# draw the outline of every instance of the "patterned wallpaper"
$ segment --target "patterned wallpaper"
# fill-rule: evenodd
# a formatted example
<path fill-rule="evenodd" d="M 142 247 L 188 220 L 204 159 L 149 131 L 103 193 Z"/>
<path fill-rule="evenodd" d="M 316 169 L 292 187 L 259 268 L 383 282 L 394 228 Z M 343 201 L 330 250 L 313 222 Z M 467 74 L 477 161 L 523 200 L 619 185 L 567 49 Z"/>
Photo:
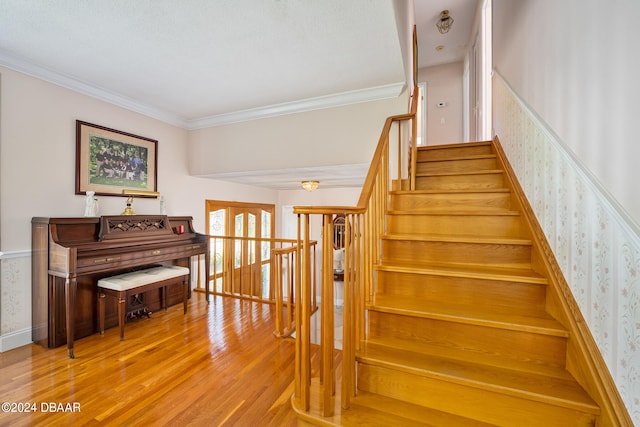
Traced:
<path fill-rule="evenodd" d="M 5 342 L 5 337 L 12 336 L 10 342 L 16 342 L 20 345 L 30 342 L 31 330 L 31 263 L 30 250 L 27 255 L 21 252 L 14 256 L 6 253 L 0 261 L 0 333 L 0 351 L 5 351 L 14 347 Z M 22 337 L 27 337 L 27 341 Z"/>
<path fill-rule="evenodd" d="M 560 266 L 604 358 L 635 424 L 640 426 L 640 237 L 637 229 L 569 150 L 511 89 L 499 74 L 495 73 L 493 81 L 493 118 L 495 133 L 498 137 L 543 229 Z"/>

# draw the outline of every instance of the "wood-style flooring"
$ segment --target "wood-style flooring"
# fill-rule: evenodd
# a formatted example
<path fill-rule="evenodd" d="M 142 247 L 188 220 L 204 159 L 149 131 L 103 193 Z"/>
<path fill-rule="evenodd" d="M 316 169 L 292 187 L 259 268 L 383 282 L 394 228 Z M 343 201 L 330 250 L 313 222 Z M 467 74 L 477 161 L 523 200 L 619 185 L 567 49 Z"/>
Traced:
<path fill-rule="evenodd" d="M 184 426 L 296 426 L 296 419 L 290 404 L 294 375 L 294 341 L 287 339 L 276 339 L 273 334 L 275 327 L 274 306 L 231 298 L 215 297 L 208 306 L 202 294 L 194 293 L 189 303 L 188 314 L 183 315 L 181 304 L 153 314 L 151 318 L 125 324 L 125 341 L 119 341 L 118 327 L 108 329 L 102 337 L 98 333 L 75 342 L 75 359 L 68 359 L 65 346 L 54 349 L 45 349 L 36 345 L 29 345 L 0 354 L 0 402 L 14 402 L 12 409 L 31 409 L 31 413 L 0 412 L 0 426 L 118 425 L 137 426 L 161 425 Z M 79 409 L 77 412 L 53 412 L 54 409 Z"/>

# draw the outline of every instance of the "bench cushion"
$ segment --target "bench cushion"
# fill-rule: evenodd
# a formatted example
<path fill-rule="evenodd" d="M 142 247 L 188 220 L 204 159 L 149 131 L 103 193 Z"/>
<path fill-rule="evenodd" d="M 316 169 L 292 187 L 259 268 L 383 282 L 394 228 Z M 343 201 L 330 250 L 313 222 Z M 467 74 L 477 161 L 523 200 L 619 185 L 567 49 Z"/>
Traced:
<path fill-rule="evenodd" d="M 119 291 L 124 291 L 152 283 L 188 275 L 190 271 L 189 268 L 178 266 L 160 266 L 143 270 L 135 271 L 105 278 L 98 280 L 98 287 Z"/>

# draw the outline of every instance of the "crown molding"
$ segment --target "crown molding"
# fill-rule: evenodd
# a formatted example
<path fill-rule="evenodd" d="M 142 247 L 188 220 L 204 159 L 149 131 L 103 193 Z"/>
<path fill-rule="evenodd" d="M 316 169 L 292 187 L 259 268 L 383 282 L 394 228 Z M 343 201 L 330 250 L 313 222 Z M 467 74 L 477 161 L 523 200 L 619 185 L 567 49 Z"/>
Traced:
<path fill-rule="evenodd" d="M 192 130 L 284 115 L 384 99 L 398 97 L 404 89 L 405 83 L 401 82 L 370 88 L 345 92 L 301 100 L 211 116 L 193 120 L 188 120 L 163 110 L 148 105 L 100 87 L 95 86 L 74 78 L 31 63 L 23 59 L 10 55 L 5 52 L 0 52 L 0 65 L 13 70 L 48 82 L 97 99 L 187 130 Z"/>
<path fill-rule="evenodd" d="M 167 112 L 136 101 L 132 99 L 99 87 L 84 82 L 75 78 L 59 73 L 38 65 L 33 64 L 25 60 L 9 55 L 4 52 L 0 52 L 0 65 L 13 70 L 71 90 L 100 100 L 141 114 L 167 123 L 178 127 L 187 128 L 187 122 L 183 119 L 173 114 Z"/>
<path fill-rule="evenodd" d="M 402 82 L 392 84 L 359 90 L 345 92 L 284 103 L 206 117 L 201 119 L 188 121 L 187 129 L 191 130 L 217 126 L 246 121 L 304 112 L 384 99 L 399 97 L 406 85 Z"/>
<path fill-rule="evenodd" d="M 361 188 L 365 180 L 369 167 L 369 163 L 358 163 L 356 164 L 347 164 L 323 166 L 313 166 L 282 169 L 276 169 L 244 171 L 234 171 L 193 175 L 203 178 L 211 179 L 279 190 L 299 190 L 301 181 L 312 180 L 320 181 L 321 189 L 353 187 Z"/>

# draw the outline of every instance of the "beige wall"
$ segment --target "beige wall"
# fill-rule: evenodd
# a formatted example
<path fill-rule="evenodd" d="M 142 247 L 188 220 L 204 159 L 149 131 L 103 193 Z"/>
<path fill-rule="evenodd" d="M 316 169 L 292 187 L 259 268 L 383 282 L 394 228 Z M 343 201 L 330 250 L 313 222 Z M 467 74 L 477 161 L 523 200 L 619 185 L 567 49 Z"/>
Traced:
<path fill-rule="evenodd" d="M 413 77 L 414 72 L 413 47 L 413 31 L 415 24 L 415 12 L 412 1 L 400 0 L 394 0 L 393 6 L 398 33 L 399 41 L 402 54 L 405 71 L 405 80 L 410 86 L 414 86 Z"/>
<path fill-rule="evenodd" d="M 275 170 L 296 167 L 313 167 L 333 165 L 369 164 L 385 120 L 389 116 L 407 111 L 406 91 L 398 98 L 355 104 L 336 108 L 326 109 L 191 131 L 189 146 L 189 172 L 193 175 L 247 171 Z"/>
<path fill-rule="evenodd" d="M 203 229 L 204 202 L 206 198 L 249 200 L 259 202 L 273 201 L 276 197 L 275 191 L 190 177 L 188 173 L 187 150 L 188 132 L 184 130 L 104 102 L 7 69 L 0 68 L 2 77 L 1 140 L 1 238 L 3 252 L 30 249 L 30 220 L 32 216 L 79 216 L 83 214 L 84 196 L 75 194 L 75 123 L 77 119 L 109 127 L 158 140 L 158 190 L 166 197 L 168 215 L 193 215 L 198 229 Z M 120 197 L 99 197 L 101 214 L 110 215 L 119 214 L 124 207 L 124 199 Z M 137 213 L 159 213 L 158 201 L 153 199 L 140 199 L 133 202 Z"/>
<path fill-rule="evenodd" d="M 419 69 L 418 82 L 426 82 L 426 117 L 427 145 L 436 145 L 463 142 L 463 61 Z M 445 107 L 439 108 L 438 103 L 446 103 Z"/>
<path fill-rule="evenodd" d="M 192 215 L 197 229 L 204 231 L 204 200 L 209 199 L 277 203 L 279 196 L 278 191 L 190 176 L 189 158 L 193 161 L 195 174 L 212 171 L 245 170 L 330 165 L 345 163 L 369 163 L 386 116 L 406 111 L 406 97 L 241 123 L 191 132 L 8 69 L 0 68 L 1 81 L 0 150 L 0 225 L 2 252 L 30 250 L 30 221 L 32 216 L 82 216 L 84 208 L 84 196 L 75 194 L 75 120 L 82 120 L 158 140 L 158 190 L 165 196 L 168 215 Z M 100 214 L 107 215 L 119 214 L 124 209 L 124 198 L 99 196 Z M 160 209 L 156 199 L 135 199 L 134 206 L 137 213 L 156 213 Z M 294 191 L 303 205 L 309 193 Z M 197 154 L 189 156 L 189 146 Z"/>
<path fill-rule="evenodd" d="M 204 232 L 205 200 L 212 199 L 275 204 L 280 213 L 282 203 L 294 205 L 323 204 L 335 199 L 347 203 L 357 200 L 359 189 L 323 190 L 311 194 L 301 190 L 285 192 L 195 177 L 190 174 L 190 158 L 196 171 L 233 167 L 242 170 L 262 169 L 274 165 L 283 168 L 311 165 L 338 164 L 341 158 L 346 162 L 369 163 L 386 116 L 406 112 L 406 95 L 396 99 L 360 104 L 191 132 L 0 66 L 0 249 L 3 253 L 0 263 L 0 352 L 29 343 L 31 339 L 31 218 L 35 216 L 75 217 L 84 215 L 84 195 L 75 195 L 75 120 L 81 120 L 158 140 L 158 190 L 165 196 L 168 215 L 193 215 L 196 230 Z M 100 215 L 118 215 L 124 208 L 125 198 L 99 196 Z M 159 213 L 159 202 L 154 199 L 135 199 L 134 208 L 137 213 Z M 279 150 L 289 153 L 283 156 Z"/>
<path fill-rule="evenodd" d="M 605 2 L 597 0 L 570 0 L 558 2 L 553 0 L 518 1 L 494 0 L 494 66 L 504 79 L 559 137 L 632 218 L 636 225 L 640 225 L 640 198 L 638 193 L 640 146 L 638 139 L 637 122 L 640 115 L 640 80 L 637 75 L 640 62 L 636 42 L 640 37 L 640 26 L 636 23 L 640 12 L 640 2 L 617 0 Z M 614 25 L 603 25 L 603 17 L 613 18 Z"/>

